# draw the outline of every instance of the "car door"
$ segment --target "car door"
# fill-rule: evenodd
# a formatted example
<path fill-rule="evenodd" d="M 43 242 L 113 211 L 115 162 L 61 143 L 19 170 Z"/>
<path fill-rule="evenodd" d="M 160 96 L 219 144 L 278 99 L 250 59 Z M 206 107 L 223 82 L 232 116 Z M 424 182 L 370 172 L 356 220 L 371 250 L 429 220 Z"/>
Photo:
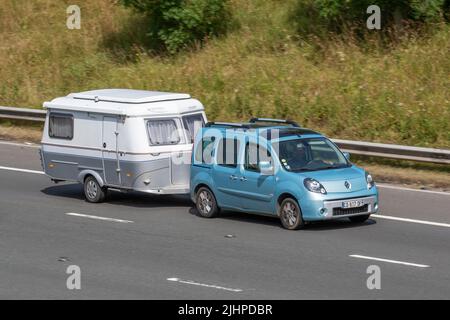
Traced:
<path fill-rule="evenodd" d="M 264 147 L 259 144 L 251 142 L 245 142 L 244 159 L 241 169 L 241 173 L 239 179 L 240 184 L 238 188 L 243 206 L 244 210 L 265 213 L 272 213 L 270 202 L 273 198 L 275 187 L 274 175 L 262 174 L 258 164 L 261 161 L 269 161 L 273 166 L 273 163 L 270 152 Z"/>
<path fill-rule="evenodd" d="M 219 139 L 215 155 L 216 162 L 215 160 L 213 171 L 213 176 L 216 192 L 216 196 L 219 206 L 234 209 L 241 209 L 241 201 L 239 193 L 237 189 L 239 186 L 239 170 L 238 161 L 241 150 L 241 144 L 238 137 L 234 136 L 235 137 L 224 137 Z"/>

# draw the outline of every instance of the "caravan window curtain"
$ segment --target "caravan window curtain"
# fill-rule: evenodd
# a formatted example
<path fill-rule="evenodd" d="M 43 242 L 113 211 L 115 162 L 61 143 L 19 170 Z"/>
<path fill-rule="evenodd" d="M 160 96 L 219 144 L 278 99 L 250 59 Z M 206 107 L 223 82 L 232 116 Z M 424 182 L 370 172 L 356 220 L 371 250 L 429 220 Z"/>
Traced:
<path fill-rule="evenodd" d="M 180 137 L 178 129 L 174 120 L 148 120 L 147 123 L 147 129 L 151 145 L 165 145 L 178 144 L 180 141 Z"/>
<path fill-rule="evenodd" d="M 56 114 L 50 114 L 49 119 L 49 135 L 51 138 L 55 138 L 71 140 L 73 138 L 74 124 L 72 115 Z"/>

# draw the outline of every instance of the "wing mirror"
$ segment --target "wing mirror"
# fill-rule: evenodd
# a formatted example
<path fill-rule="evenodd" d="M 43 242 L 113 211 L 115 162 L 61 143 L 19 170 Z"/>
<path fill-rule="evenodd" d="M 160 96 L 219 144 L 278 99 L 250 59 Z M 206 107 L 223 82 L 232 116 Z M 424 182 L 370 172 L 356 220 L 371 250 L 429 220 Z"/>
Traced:
<path fill-rule="evenodd" d="M 347 160 L 350 160 L 350 153 L 348 152 L 343 152 L 343 154 Z"/>
<path fill-rule="evenodd" d="M 258 163 L 259 167 L 259 168 L 262 175 L 273 175 L 274 173 L 274 168 L 272 164 L 268 161 L 262 161 Z"/>

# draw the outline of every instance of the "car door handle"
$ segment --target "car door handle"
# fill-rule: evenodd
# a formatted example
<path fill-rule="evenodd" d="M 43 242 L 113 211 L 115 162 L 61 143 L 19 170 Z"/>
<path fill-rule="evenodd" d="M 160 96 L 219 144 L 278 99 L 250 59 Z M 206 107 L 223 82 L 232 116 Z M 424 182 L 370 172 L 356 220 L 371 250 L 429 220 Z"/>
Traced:
<path fill-rule="evenodd" d="M 243 177 L 242 177 L 239 179 L 243 182 L 247 181 L 247 178 Z"/>
<path fill-rule="evenodd" d="M 229 178 L 232 180 L 237 180 L 238 178 L 238 177 L 234 175 L 230 175 Z"/>

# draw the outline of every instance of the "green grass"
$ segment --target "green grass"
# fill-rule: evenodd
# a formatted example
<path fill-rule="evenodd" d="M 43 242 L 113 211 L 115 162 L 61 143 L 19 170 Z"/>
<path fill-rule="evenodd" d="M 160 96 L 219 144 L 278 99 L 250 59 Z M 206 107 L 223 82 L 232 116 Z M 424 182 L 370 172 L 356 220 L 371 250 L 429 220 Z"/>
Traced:
<path fill-rule="evenodd" d="M 204 47 L 185 51 L 176 56 L 154 55 L 148 51 L 140 17 L 108 0 L 90 0 L 78 1 L 82 11 L 82 30 L 68 30 L 65 25 L 67 1 L 38 0 L 34 1 L 3 0 L 0 5 L 0 105 L 38 107 L 45 101 L 72 92 L 97 88 L 116 87 L 187 92 L 204 103 L 209 119 L 229 121 L 245 120 L 252 116 L 292 118 L 304 125 L 336 138 L 352 139 L 449 148 L 450 144 L 450 27 L 443 25 L 436 25 L 433 31 L 421 36 L 411 34 L 387 48 L 379 44 L 378 35 L 368 35 L 366 45 L 362 45 L 351 36 L 331 37 L 327 41 L 300 37 L 290 17 L 295 0 L 232 0 L 237 27 L 226 36 L 208 41 Z"/>

